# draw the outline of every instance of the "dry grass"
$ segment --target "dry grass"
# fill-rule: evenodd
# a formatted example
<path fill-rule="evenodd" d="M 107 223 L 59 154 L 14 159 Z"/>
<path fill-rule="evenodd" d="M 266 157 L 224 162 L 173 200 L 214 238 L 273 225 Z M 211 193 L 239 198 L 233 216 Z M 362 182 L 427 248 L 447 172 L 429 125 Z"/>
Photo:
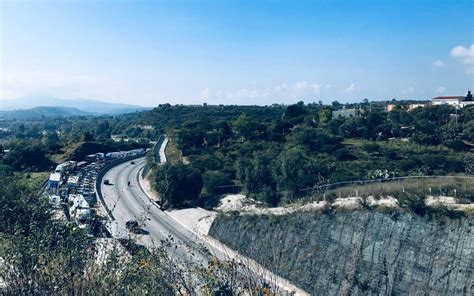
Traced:
<path fill-rule="evenodd" d="M 341 197 L 357 196 L 364 197 L 373 196 L 377 198 L 381 197 L 392 196 L 400 200 L 407 195 L 415 195 L 425 197 L 429 195 L 438 196 L 451 196 L 467 200 L 474 201 L 474 178 L 467 178 L 452 176 L 454 177 L 444 177 L 422 178 L 407 179 L 384 182 L 371 183 L 363 185 L 351 185 L 329 190 L 322 192 L 316 192 L 312 195 L 312 199 L 321 200 L 325 198 L 330 200 L 334 198 Z"/>
<path fill-rule="evenodd" d="M 181 153 L 179 149 L 178 149 L 175 141 L 173 140 L 175 139 L 170 138 L 165 150 L 165 154 L 168 162 L 172 164 L 175 164 L 183 162 L 182 161 L 181 157 Z"/>
<path fill-rule="evenodd" d="M 31 190 L 39 190 L 46 180 L 48 180 L 49 174 L 48 172 L 33 172 L 29 173 L 17 173 L 15 174 L 17 177 L 25 186 L 26 187 Z"/>

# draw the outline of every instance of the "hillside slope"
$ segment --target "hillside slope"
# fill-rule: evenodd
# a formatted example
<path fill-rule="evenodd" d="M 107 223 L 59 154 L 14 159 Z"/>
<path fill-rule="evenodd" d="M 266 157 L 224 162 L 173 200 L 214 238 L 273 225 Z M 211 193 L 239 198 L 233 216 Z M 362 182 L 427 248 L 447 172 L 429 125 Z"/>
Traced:
<path fill-rule="evenodd" d="M 298 286 L 317 295 L 472 295 L 474 291 L 473 283 L 474 279 L 474 220 L 472 216 L 455 219 L 432 219 L 416 216 L 409 213 L 383 213 L 375 211 L 360 210 L 325 213 L 300 213 L 286 216 L 222 215 L 217 218 L 210 229 L 210 235 L 220 240 L 231 247 L 263 263 L 278 274 L 287 278 Z"/>
<path fill-rule="evenodd" d="M 60 117 L 77 116 L 94 115 L 98 114 L 84 111 L 76 108 L 70 107 L 61 107 L 57 106 L 53 107 L 47 107 L 43 106 L 29 109 L 16 110 L 10 111 L 0 111 L 0 118 L 13 119 L 28 119 L 48 117 Z"/>
<path fill-rule="evenodd" d="M 88 99 L 65 99 L 48 96 L 28 96 L 15 99 L 3 100 L 0 103 L 0 110 L 10 111 L 20 109 L 28 109 L 42 106 L 51 107 L 58 106 L 76 108 L 90 113 L 101 114 L 120 114 L 141 111 L 149 108 L 136 105 L 113 103 Z"/>

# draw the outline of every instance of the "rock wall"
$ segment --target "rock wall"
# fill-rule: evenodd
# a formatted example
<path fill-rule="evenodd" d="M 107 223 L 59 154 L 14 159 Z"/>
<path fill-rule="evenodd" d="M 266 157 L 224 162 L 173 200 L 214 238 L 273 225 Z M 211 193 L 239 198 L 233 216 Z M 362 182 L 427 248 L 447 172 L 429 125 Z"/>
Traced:
<path fill-rule="evenodd" d="M 375 211 L 358 210 L 326 213 L 299 213 L 286 216 L 240 215 L 221 215 L 214 221 L 209 234 L 231 247 L 252 258 L 314 295 L 474 295 L 474 220 L 472 216 L 451 219 L 447 217 L 421 217 L 406 213 L 386 213 Z"/>

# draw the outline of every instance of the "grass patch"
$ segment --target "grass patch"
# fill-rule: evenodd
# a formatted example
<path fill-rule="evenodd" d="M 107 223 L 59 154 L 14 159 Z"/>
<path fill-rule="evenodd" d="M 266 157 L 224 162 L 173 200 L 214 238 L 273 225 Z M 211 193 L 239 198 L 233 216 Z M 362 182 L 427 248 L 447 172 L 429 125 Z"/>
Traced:
<path fill-rule="evenodd" d="M 316 192 L 312 195 L 313 199 L 319 200 L 325 196 L 328 199 L 339 197 L 350 197 L 357 196 L 364 197 L 373 196 L 376 198 L 390 196 L 403 199 L 403 195 L 408 194 L 414 194 L 425 197 L 429 195 L 438 196 L 453 196 L 458 198 L 467 199 L 474 203 L 474 179 L 453 176 L 451 177 L 417 178 L 397 180 L 384 182 L 377 182 L 360 185 L 349 185 L 334 189 L 327 190 L 323 192 Z"/>
<path fill-rule="evenodd" d="M 25 185 L 25 187 L 32 191 L 41 189 L 43 183 L 47 180 L 49 176 L 49 172 L 32 172 L 28 173 L 15 173 L 16 178 L 23 184 Z"/>
<path fill-rule="evenodd" d="M 424 199 L 429 196 L 446 196 L 455 197 L 466 203 L 470 203 L 474 202 L 474 179 L 470 178 L 464 178 L 461 176 L 453 176 L 449 177 L 417 178 L 382 182 L 376 182 L 363 185 L 350 185 L 324 191 L 313 193 L 311 200 L 326 200 L 332 202 L 336 198 L 359 197 L 366 198 L 371 195 L 376 199 L 391 196 L 398 200 L 401 207 L 407 209 L 420 216 L 424 216 L 434 214 L 445 214 L 449 217 L 457 217 L 461 214 L 452 210 L 444 209 L 435 209 L 425 205 Z"/>
<path fill-rule="evenodd" d="M 183 162 L 182 161 L 181 157 L 181 153 L 179 149 L 177 147 L 176 142 L 172 139 L 170 138 L 165 150 L 165 154 L 168 162 L 172 164 L 175 164 Z"/>

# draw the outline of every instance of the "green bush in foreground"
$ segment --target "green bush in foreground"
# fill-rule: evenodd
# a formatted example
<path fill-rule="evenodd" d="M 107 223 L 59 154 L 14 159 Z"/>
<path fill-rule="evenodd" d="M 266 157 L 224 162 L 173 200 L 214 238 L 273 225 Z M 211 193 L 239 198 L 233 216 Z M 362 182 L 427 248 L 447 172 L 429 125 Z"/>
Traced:
<path fill-rule="evenodd" d="M 140 250 L 132 241 L 122 244 L 113 239 L 102 239 L 109 247 L 98 257 L 100 246 L 94 239 L 87 236 L 85 231 L 72 224 L 54 220 L 48 202 L 31 194 L 33 190 L 25 188 L 11 176 L 2 175 L 0 179 L 0 232 L 0 295 L 141 295 L 145 294 L 156 295 L 201 294 L 205 292 L 211 295 L 227 295 L 235 293 L 242 293 L 243 289 L 264 289 L 265 287 L 256 283 L 250 274 L 248 279 L 237 279 L 237 271 L 238 265 L 234 262 L 220 262 L 213 259 L 207 267 L 189 263 L 178 263 L 168 257 L 167 249 L 174 248 L 171 241 L 159 243 L 154 249 L 134 252 L 124 252 L 134 248 Z M 252 285 L 241 285 L 245 282 Z"/>

